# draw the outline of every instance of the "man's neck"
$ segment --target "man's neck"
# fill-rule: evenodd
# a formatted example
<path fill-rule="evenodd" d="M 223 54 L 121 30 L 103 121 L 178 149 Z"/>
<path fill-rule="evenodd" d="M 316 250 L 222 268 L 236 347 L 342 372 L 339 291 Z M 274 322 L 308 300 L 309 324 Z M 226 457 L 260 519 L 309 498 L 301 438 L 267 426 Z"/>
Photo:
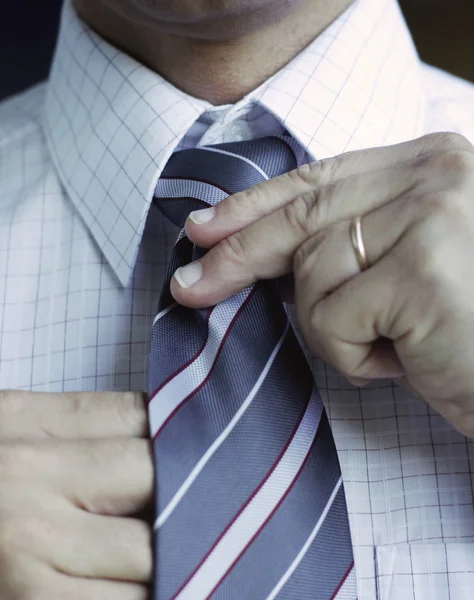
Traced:
<path fill-rule="evenodd" d="M 106 4 L 95 0 L 76 0 L 76 6 L 81 17 L 103 37 L 161 75 L 177 87 L 193 96 L 207 100 L 215 105 L 234 103 L 253 90 L 288 63 L 348 7 L 354 0 L 305 0 L 290 14 L 270 26 L 256 30 L 245 36 L 225 41 L 212 41 L 167 33 L 159 30 L 152 25 L 131 21 L 108 8 Z"/>

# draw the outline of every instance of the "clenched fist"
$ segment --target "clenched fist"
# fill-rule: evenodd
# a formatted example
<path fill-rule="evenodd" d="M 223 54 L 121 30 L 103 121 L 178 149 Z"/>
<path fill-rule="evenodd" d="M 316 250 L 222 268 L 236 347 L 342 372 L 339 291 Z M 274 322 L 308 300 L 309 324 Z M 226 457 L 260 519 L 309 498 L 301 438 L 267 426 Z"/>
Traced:
<path fill-rule="evenodd" d="M 144 398 L 137 393 L 39 394 L 20 392 L 1 392 L 0 398 L 0 600 L 147 600 L 152 573 L 151 528 L 140 516 L 151 503 L 153 490 L 153 466 Z"/>

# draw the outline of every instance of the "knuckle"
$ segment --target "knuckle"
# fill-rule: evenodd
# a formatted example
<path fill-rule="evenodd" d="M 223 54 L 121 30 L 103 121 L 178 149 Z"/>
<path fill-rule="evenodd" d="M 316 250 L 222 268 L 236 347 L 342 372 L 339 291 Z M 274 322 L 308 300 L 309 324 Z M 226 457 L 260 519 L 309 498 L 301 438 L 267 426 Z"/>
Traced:
<path fill-rule="evenodd" d="M 447 132 L 443 134 L 444 140 L 446 145 L 454 147 L 459 148 L 472 152 L 474 149 L 474 147 L 470 141 L 466 137 L 461 134 L 454 132 Z"/>
<path fill-rule="evenodd" d="M 314 234 L 299 246 L 294 255 L 293 260 L 293 270 L 300 280 L 305 280 L 313 274 L 315 262 L 317 263 L 321 247 L 328 235 L 326 230 L 323 230 Z"/>
<path fill-rule="evenodd" d="M 471 175 L 474 167 L 474 153 L 464 150 L 453 150 L 445 154 L 447 168 L 451 171 L 458 173 L 461 175 Z"/>
<path fill-rule="evenodd" d="M 339 156 L 332 156 L 318 161 L 319 177 L 319 181 L 324 184 L 332 181 L 340 165 L 341 160 Z"/>
<path fill-rule="evenodd" d="M 294 200 L 283 207 L 283 216 L 286 223 L 292 230 L 297 232 L 302 237 L 306 239 L 316 234 L 325 222 L 323 208 L 325 195 L 325 188 L 321 188 L 320 190 L 316 190 L 297 196 Z"/>
<path fill-rule="evenodd" d="M 229 263 L 234 266 L 246 266 L 249 260 L 248 251 L 243 236 L 241 232 L 238 232 L 221 241 L 219 244 L 218 249 L 220 256 L 224 263 Z"/>
<path fill-rule="evenodd" d="M 446 174 L 462 176 L 471 175 L 474 167 L 474 154 L 463 149 L 453 149 L 451 148 L 421 156 L 415 159 L 415 163 L 425 166 L 430 172 L 445 176 Z"/>
<path fill-rule="evenodd" d="M 247 218 L 260 213 L 261 208 L 264 204 L 265 188 L 260 185 L 257 185 L 230 196 L 226 200 L 226 207 L 229 214 L 236 215 L 245 215 Z"/>
<path fill-rule="evenodd" d="M 302 182 L 308 185 L 313 185 L 318 176 L 319 172 L 319 168 L 317 163 L 306 163 L 289 172 L 285 176 L 292 182 Z"/>
<path fill-rule="evenodd" d="M 440 164 L 439 167 L 445 171 L 463 176 L 468 174 L 470 175 L 474 166 L 474 155 L 466 150 L 453 149 L 444 152 L 439 155 Z"/>
<path fill-rule="evenodd" d="M 449 217 L 450 222 L 458 227 L 463 227 L 472 222 L 473 214 L 473 207 L 464 193 L 460 190 L 453 188 L 429 193 L 424 195 L 421 201 L 422 213 L 423 220 L 438 227 L 442 227 L 445 231 L 448 224 L 447 217 Z"/>
<path fill-rule="evenodd" d="M 445 216 L 447 212 L 452 210 L 454 203 L 454 193 L 444 190 L 443 191 L 433 192 L 424 196 L 425 217 L 432 217 Z"/>
<path fill-rule="evenodd" d="M 328 158 L 301 165 L 296 169 L 288 173 L 287 176 L 292 180 L 302 181 L 304 184 L 312 186 L 325 183 L 331 180 L 338 166 L 338 157 L 331 157 Z"/>
<path fill-rule="evenodd" d="M 437 133 L 432 133 L 425 136 L 426 140 L 435 141 L 435 147 L 451 149 L 454 148 L 463 149 L 472 152 L 474 148 L 467 138 L 459 133 L 453 132 L 435 132 Z"/>
<path fill-rule="evenodd" d="M 307 237 L 316 233 L 329 221 L 331 202 L 340 189 L 340 184 L 332 182 L 338 163 L 337 156 L 299 167 L 292 176 L 303 180 L 311 185 L 311 189 L 307 192 L 300 194 L 291 202 L 285 205 L 282 209 L 286 223 L 293 229 Z"/>
<path fill-rule="evenodd" d="M 407 251 L 405 257 L 405 265 L 414 277 L 420 282 L 425 293 L 433 296 L 438 294 L 446 279 L 446 275 L 450 272 L 449 253 L 445 252 L 445 247 L 435 241 L 437 236 L 435 232 L 430 230 L 432 226 L 426 226 L 422 234 L 413 234 L 413 238 L 407 246 Z"/>
<path fill-rule="evenodd" d="M 291 229 L 303 234 L 307 238 L 310 234 L 308 226 L 308 219 L 311 208 L 309 196 L 306 194 L 297 196 L 293 201 L 285 205 L 282 210 L 285 222 Z"/>

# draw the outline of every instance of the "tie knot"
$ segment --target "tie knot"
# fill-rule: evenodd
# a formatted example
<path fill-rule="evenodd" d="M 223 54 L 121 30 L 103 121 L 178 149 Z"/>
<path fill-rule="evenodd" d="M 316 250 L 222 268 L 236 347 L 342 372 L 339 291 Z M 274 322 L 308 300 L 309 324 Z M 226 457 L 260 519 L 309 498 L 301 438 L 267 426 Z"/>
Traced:
<path fill-rule="evenodd" d="M 185 150 L 174 153 L 166 165 L 156 188 L 155 199 L 161 211 L 178 226 L 182 227 L 189 213 L 193 210 L 216 204 L 224 198 L 294 169 L 303 162 L 305 154 L 303 149 L 289 136 L 259 138 L 249 141 L 228 143 Z"/>

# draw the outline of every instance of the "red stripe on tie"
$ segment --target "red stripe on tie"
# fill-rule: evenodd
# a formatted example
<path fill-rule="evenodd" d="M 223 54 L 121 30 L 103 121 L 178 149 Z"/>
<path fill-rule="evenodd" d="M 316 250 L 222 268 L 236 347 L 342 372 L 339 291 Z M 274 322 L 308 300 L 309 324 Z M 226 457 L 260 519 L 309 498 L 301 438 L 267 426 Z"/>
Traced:
<path fill-rule="evenodd" d="M 209 335 L 209 326 L 206 332 L 206 336 L 202 345 L 200 349 L 196 352 L 194 356 L 192 357 L 178 369 L 167 377 L 153 392 L 148 399 L 148 403 L 152 402 L 151 401 L 164 386 L 168 384 L 172 379 L 178 375 L 200 356 L 204 349 L 206 345 Z M 206 319 L 208 324 L 212 313 L 216 307 L 213 307 L 208 313 Z"/>
<path fill-rule="evenodd" d="M 300 425 L 305 413 L 312 394 L 312 389 L 311 387 L 310 395 L 303 411 L 295 427 L 278 457 L 264 478 L 242 506 L 222 532 L 197 566 L 170 600 L 175 600 L 181 592 L 193 578 L 218 544 L 241 514 L 260 490 L 271 475 L 282 458 L 294 437 Z M 294 484 L 298 478 L 308 459 L 314 446 L 318 431 L 317 431 L 313 442 L 300 468 L 282 497 L 273 510 L 239 555 L 206 598 L 208 600 L 227 576 L 241 557 L 268 522 L 291 490 Z"/>
<path fill-rule="evenodd" d="M 353 560 L 348 569 L 341 580 L 330 599 L 330 600 L 334 600 L 342 587 L 353 568 L 354 566 L 354 562 Z"/>
<path fill-rule="evenodd" d="M 310 456 L 317 438 L 318 430 L 312 444 L 299 469 L 294 478 L 282 497 L 254 535 L 252 537 L 242 551 L 228 569 L 205 600 L 209 600 L 216 590 L 230 573 L 243 555 L 244 555 L 253 542 L 271 519 L 281 505 L 292 489 L 308 460 Z M 299 423 L 294 432 L 291 439 L 293 438 L 299 425 Z M 261 486 L 268 479 L 269 475 L 268 474 Z M 276 463 L 272 469 L 272 472 L 276 466 Z M 301 418 L 302 420 L 305 411 L 304 411 Z"/>
<path fill-rule="evenodd" d="M 198 387 L 197 387 L 185 398 L 181 402 L 172 412 L 164 422 L 153 437 L 153 441 L 155 441 L 160 433 L 168 423 L 186 402 L 194 396 L 208 381 L 217 363 L 217 361 L 228 337 L 232 329 L 243 310 L 252 297 L 256 288 L 254 286 L 249 294 L 236 313 L 231 321 L 227 330 L 222 339 L 218 349 L 213 363 L 208 374 Z M 191 364 L 202 352 L 205 346 L 205 343 L 198 353 L 188 364 Z M 167 380 L 169 381 L 179 374 L 177 373 Z M 207 334 L 206 340 L 207 342 L 208 335 Z M 180 369 L 180 372 L 184 369 Z"/>

